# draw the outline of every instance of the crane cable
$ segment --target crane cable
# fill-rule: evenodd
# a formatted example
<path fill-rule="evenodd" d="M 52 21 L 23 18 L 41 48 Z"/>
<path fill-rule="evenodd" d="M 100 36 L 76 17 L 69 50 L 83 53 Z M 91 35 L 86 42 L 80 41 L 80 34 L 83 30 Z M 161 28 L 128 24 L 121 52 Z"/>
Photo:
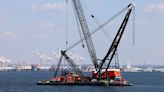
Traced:
<path fill-rule="evenodd" d="M 95 16 L 87 7 L 87 5 L 84 5 L 86 4 L 82 1 L 83 4 L 86 10 L 89 14 L 96 24 L 96 25 L 98 28 L 101 24 Z M 105 28 L 101 28 L 102 31 L 107 38 L 111 41 L 112 41 L 112 39 L 109 35 L 109 32 L 108 34 Z"/>
<path fill-rule="evenodd" d="M 66 8 L 65 17 L 65 22 L 66 20 L 65 24 L 66 36 L 66 40 L 65 42 L 66 46 L 66 50 L 68 47 L 68 28 L 69 30 L 68 25 L 68 20 L 69 22 L 68 17 L 68 9 L 67 9 Z M 66 0 L 66 7 L 68 8 L 68 4 L 68 0 Z"/>
<path fill-rule="evenodd" d="M 112 39 L 109 34 L 104 27 L 103 29 L 102 27 L 102 31 L 107 38 L 112 42 Z M 94 19 L 95 22 L 98 27 L 101 25 L 97 18 L 92 14 L 91 16 L 93 20 Z"/>
<path fill-rule="evenodd" d="M 85 47 L 83 37 L 81 32 L 81 28 L 79 22 L 77 13 L 75 11 L 76 11 L 74 6 L 73 5 L 73 9 L 75 13 L 75 15 L 76 23 L 78 28 L 78 32 L 80 36 L 80 38 L 82 45 L 83 49 Z"/>
<path fill-rule="evenodd" d="M 133 37 L 133 46 L 135 43 L 135 6 L 134 4 L 133 11 L 133 27 L 132 31 L 133 29 L 133 35 L 132 33 Z"/>
<path fill-rule="evenodd" d="M 96 27 L 99 27 L 101 24 L 92 12 L 88 9 L 86 4 L 82 1 L 81 1 L 84 6 L 84 7 L 89 14 L 96 24 Z M 111 41 L 112 41 L 112 39 L 109 34 L 106 30 L 105 28 L 101 28 L 102 31 L 107 38 Z"/>
<path fill-rule="evenodd" d="M 119 68 L 119 62 L 118 51 L 116 49 L 115 60 L 115 68 Z M 108 40 L 112 42 L 112 39 L 108 33 L 105 28 L 102 28 L 102 31 L 104 34 L 108 39 Z M 100 22 L 96 19 L 94 15 L 91 15 L 91 16 L 94 20 L 98 27 L 99 25 L 100 27 Z"/>

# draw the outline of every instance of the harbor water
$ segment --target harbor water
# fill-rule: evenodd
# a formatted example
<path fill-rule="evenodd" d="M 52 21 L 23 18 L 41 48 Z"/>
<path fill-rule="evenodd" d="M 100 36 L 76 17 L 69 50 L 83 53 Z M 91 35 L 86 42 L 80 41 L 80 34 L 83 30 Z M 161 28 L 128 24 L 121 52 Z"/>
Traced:
<path fill-rule="evenodd" d="M 164 92 L 164 73 L 158 72 L 126 72 L 122 73 L 125 78 L 131 83 L 135 85 L 134 86 L 122 87 L 116 87 L 94 86 L 40 86 L 36 85 L 37 81 L 41 80 L 45 80 L 52 77 L 54 73 L 55 72 L 43 72 L 39 71 L 41 72 L 0 72 L 0 92 Z"/>

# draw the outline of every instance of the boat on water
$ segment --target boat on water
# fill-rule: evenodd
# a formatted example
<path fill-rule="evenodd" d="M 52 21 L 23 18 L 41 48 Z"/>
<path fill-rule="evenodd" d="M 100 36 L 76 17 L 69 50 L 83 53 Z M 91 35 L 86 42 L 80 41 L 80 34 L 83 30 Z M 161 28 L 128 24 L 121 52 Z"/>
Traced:
<path fill-rule="evenodd" d="M 67 49 L 63 51 L 61 51 L 61 56 L 58 63 L 56 71 L 54 77 L 48 80 L 42 81 L 38 81 L 37 85 L 76 85 L 103 86 L 130 86 L 132 85 L 128 83 L 128 81 L 121 76 L 121 72 L 120 69 L 114 69 L 110 68 L 111 63 L 114 56 L 116 52 L 122 36 L 123 34 L 128 21 L 132 10 L 134 8 L 134 4 L 130 4 L 124 9 L 120 12 L 119 13 L 124 12 L 122 11 L 128 10 L 118 31 L 110 47 L 105 56 L 101 61 L 100 59 L 100 63 L 98 63 L 96 55 L 96 52 L 91 38 L 91 34 L 89 31 L 85 17 L 81 6 L 80 0 L 72 0 L 73 2 L 74 8 L 76 13 L 75 14 L 81 28 L 84 38 L 83 40 L 85 40 L 87 47 L 95 69 L 96 70 L 92 71 L 92 75 L 88 77 L 84 75 L 82 70 L 79 68 L 77 66 L 74 62 L 74 60 L 70 58 L 67 54 L 68 49 L 69 50 L 78 44 L 79 42 L 74 44 L 74 45 Z M 63 56 L 67 62 L 72 69 L 71 69 L 68 71 L 63 70 L 61 75 L 58 75 L 59 68 L 61 64 L 62 60 Z M 94 17 L 93 14 L 92 17 Z"/>
<path fill-rule="evenodd" d="M 77 74 L 72 73 L 72 72 L 62 76 L 57 76 L 48 80 L 42 81 L 38 81 L 38 83 L 36 84 L 41 85 L 81 85 L 85 86 L 83 85 L 90 86 L 132 86 L 132 84 L 129 84 L 127 80 L 121 77 L 120 70 L 121 69 L 108 69 L 108 75 L 109 77 L 107 81 L 106 79 L 106 75 L 105 70 L 102 74 L 102 79 L 100 80 L 99 81 L 98 76 L 97 74 L 99 74 L 95 72 L 97 71 L 92 71 L 92 77 L 81 77 Z M 92 78 L 95 76 L 96 76 L 98 77 Z"/>

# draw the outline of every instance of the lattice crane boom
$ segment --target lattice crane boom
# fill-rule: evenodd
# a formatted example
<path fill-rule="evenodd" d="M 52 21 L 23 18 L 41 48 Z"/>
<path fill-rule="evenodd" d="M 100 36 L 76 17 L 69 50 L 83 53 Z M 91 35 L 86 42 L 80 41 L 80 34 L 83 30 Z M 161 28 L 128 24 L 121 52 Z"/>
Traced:
<path fill-rule="evenodd" d="M 77 13 L 78 20 L 80 24 L 84 38 L 87 46 L 88 50 L 89 53 L 93 63 L 96 69 L 98 68 L 98 65 L 96 53 L 93 43 L 90 32 L 89 31 L 89 30 L 85 17 L 83 10 L 81 5 L 80 0 L 72 0 L 73 2 L 74 7 L 75 11 L 76 15 Z"/>
<path fill-rule="evenodd" d="M 119 29 L 110 47 L 107 53 L 103 59 L 102 60 L 99 66 L 98 73 L 99 73 L 99 77 L 101 80 L 101 73 L 102 67 L 105 63 L 107 59 L 108 57 L 109 59 L 109 60 L 107 64 L 106 71 L 106 72 L 107 73 L 107 69 L 108 69 L 113 58 L 117 49 L 123 34 L 125 30 L 127 24 L 132 10 L 134 6 L 134 4 L 129 4 L 128 9 L 128 11 Z M 108 77 L 107 76 L 108 74 L 106 74 L 106 77 L 107 79 Z"/>
<path fill-rule="evenodd" d="M 79 69 L 72 59 L 66 54 L 66 51 L 61 51 L 62 56 L 64 56 L 64 57 L 68 63 L 72 68 L 75 72 L 75 73 L 79 74 L 80 77 L 83 77 L 83 74 L 81 69 Z"/>

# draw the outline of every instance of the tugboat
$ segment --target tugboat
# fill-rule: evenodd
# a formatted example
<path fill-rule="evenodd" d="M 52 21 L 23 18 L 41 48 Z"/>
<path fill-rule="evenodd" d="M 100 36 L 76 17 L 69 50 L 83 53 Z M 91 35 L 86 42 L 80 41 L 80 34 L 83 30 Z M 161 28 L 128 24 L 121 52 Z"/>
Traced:
<path fill-rule="evenodd" d="M 84 76 L 83 71 L 77 67 L 77 66 L 72 59 L 68 56 L 66 52 L 78 44 L 80 41 L 76 43 L 69 48 L 68 47 L 65 51 L 61 51 L 61 56 L 59 60 L 55 74 L 53 78 L 45 81 L 40 81 L 36 84 L 41 85 L 78 85 L 103 86 L 131 86 L 126 79 L 122 78 L 120 71 L 120 69 L 110 69 L 110 65 L 113 58 L 117 49 L 123 34 L 128 21 L 132 10 L 134 8 L 134 4 L 130 4 L 125 8 L 119 12 L 120 13 L 124 12 L 126 9 L 128 10 L 118 31 L 110 47 L 105 56 L 101 61 L 99 64 L 98 64 L 95 51 L 91 37 L 91 33 L 89 31 L 87 24 L 82 8 L 80 1 L 81 0 L 72 0 L 76 14 L 75 14 L 81 27 L 81 28 L 84 38 L 81 39 L 81 41 L 85 40 L 86 44 L 94 66 L 95 67 L 95 71 L 92 71 L 92 75 L 89 77 Z M 64 57 L 68 64 L 72 67 L 71 71 L 61 76 L 58 76 L 58 73 L 61 62 L 63 57 Z M 101 29 L 107 22 L 102 26 L 97 29 L 97 30 Z M 92 17 L 94 17 L 93 14 Z M 94 33 L 93 31 L 92 35 Z M 118 15 L 118 13 L 116 14 Z M 105 69 L 104 67 L 105 65 Z"/>

